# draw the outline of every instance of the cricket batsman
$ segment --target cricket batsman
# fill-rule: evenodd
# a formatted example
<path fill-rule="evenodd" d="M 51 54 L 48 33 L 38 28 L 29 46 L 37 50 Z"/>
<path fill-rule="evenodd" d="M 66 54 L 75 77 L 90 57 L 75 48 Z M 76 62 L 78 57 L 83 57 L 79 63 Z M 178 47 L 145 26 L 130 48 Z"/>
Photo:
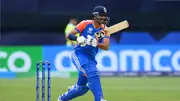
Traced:
<path fill-rule="evenodd" d="M 70 88 L 66 93 L 62 94 L 58 97 L 58 101 L 68 101 L 73 99 L 79 96 L 81 96 L 85 94 L 90 90 L 91 90 L 94 96 L 94 101 L 107 101 L 104 98 L 102 89 L 101 84 L 99 72 L 96 66 L 97 64 L 95 57 L 97 53 L 99 48 L 103 50 L 109 50 L 110 36 L 106 30 L 105 31 L 106 25 L 109 21 L 109 19 L 106 8 L 102 6 L 96 6 L 93 10 L 93 15 L 92 20 L 84 20 L 79 23 L 69 34 L 67 34 L 66 38 L 73 41 L 77 41 L 78 44 L 74 49 L 71 55 L 73 64 L 75 65 L 78 70 L 78 79 L 77 83 Z M 81 33 L 79 37 L 75 36 L 77 33 Z"/>

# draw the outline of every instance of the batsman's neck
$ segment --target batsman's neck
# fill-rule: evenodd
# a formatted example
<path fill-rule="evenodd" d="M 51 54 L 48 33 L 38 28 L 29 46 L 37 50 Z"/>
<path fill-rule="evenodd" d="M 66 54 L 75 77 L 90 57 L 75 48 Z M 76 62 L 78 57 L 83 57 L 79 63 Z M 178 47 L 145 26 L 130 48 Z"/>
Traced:
<path fill-rule="evenodd" d="M 101 24 L 98 23 L 94 21 L 93 24 L 94 28 L 98 29 L 99 27 L 100 29 Z"/>

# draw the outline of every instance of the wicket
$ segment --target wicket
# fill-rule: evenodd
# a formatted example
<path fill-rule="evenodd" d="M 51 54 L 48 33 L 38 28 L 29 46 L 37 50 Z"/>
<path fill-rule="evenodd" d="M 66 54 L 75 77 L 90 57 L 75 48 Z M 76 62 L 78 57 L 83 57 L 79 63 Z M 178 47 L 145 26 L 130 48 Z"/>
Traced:
<path fill-rule="evenodd" d="M 40 86 L 39 88 L 40 83 L 39 85 L 40 79 L 40 74 L 39 76 L 40 68 L 41 63 L 42 65 L 42 101 L 45 101 L 45 76 L 46 64 L 47 66 L 48 72 L 47 76 L 48 74 L 47 89 L 48 101 L 50 101 L 51 91 L 50 92 L 51 82 L 51 73 L 50 75 L 51 71 L 50 62 L 46 61 L 39 61 L 38 63 L 37 61 L 36 68 L 36 101 L 39 101 L 39 92 L 40 94 L 39 90 Z"/>

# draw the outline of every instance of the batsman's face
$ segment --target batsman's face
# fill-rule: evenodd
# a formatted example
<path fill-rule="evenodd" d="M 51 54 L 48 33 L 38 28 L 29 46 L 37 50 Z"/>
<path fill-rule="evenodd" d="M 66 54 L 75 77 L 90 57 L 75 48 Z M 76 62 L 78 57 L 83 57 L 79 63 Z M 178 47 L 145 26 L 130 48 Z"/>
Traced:
<path fill-rule="evenodd" d="M 94 19 L 94 20 L 100 24 L 105 24 L 106 25 L 109 21 L 109 17 L 105 16 L 103 16 L 97 15 L 99 16 L 95 16 Z"/>

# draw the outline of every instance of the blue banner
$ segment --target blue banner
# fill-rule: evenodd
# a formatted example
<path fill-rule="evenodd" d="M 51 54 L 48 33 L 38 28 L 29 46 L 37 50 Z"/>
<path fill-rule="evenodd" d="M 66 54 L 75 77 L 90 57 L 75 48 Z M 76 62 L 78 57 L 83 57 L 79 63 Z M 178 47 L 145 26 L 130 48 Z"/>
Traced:
<path fill-rule="evenodd" d="M 76 71 L 76 69 L 72 63 L 71 60 L 71 52 L 73 48 L 64 46 L 44 46 L 43 49 L 43 53 L 42 51 L 43 56 L 43 60 L 47 60 L 50 61 L 52 68 L 52 70 L 57 71 L 55 70 L 62 71 Z"/>
<path fill-rule="evenodd" d="M 100 50 L 96 57 L 96 58 L 98 62 L 97 68 L 102 72 L 180 72 L 180 45 L 130 45 L 112 45 L 109 51 L 104 51 Z M 72 64 L 70 55 L 71 55 L 72 48 L 70 48 L 62 46 L 44 46 L 43 49 L 43 60 L 49 60 L 52 64 L 53 70 L 64 71 L 76 71 L 76 69 Z"/>

